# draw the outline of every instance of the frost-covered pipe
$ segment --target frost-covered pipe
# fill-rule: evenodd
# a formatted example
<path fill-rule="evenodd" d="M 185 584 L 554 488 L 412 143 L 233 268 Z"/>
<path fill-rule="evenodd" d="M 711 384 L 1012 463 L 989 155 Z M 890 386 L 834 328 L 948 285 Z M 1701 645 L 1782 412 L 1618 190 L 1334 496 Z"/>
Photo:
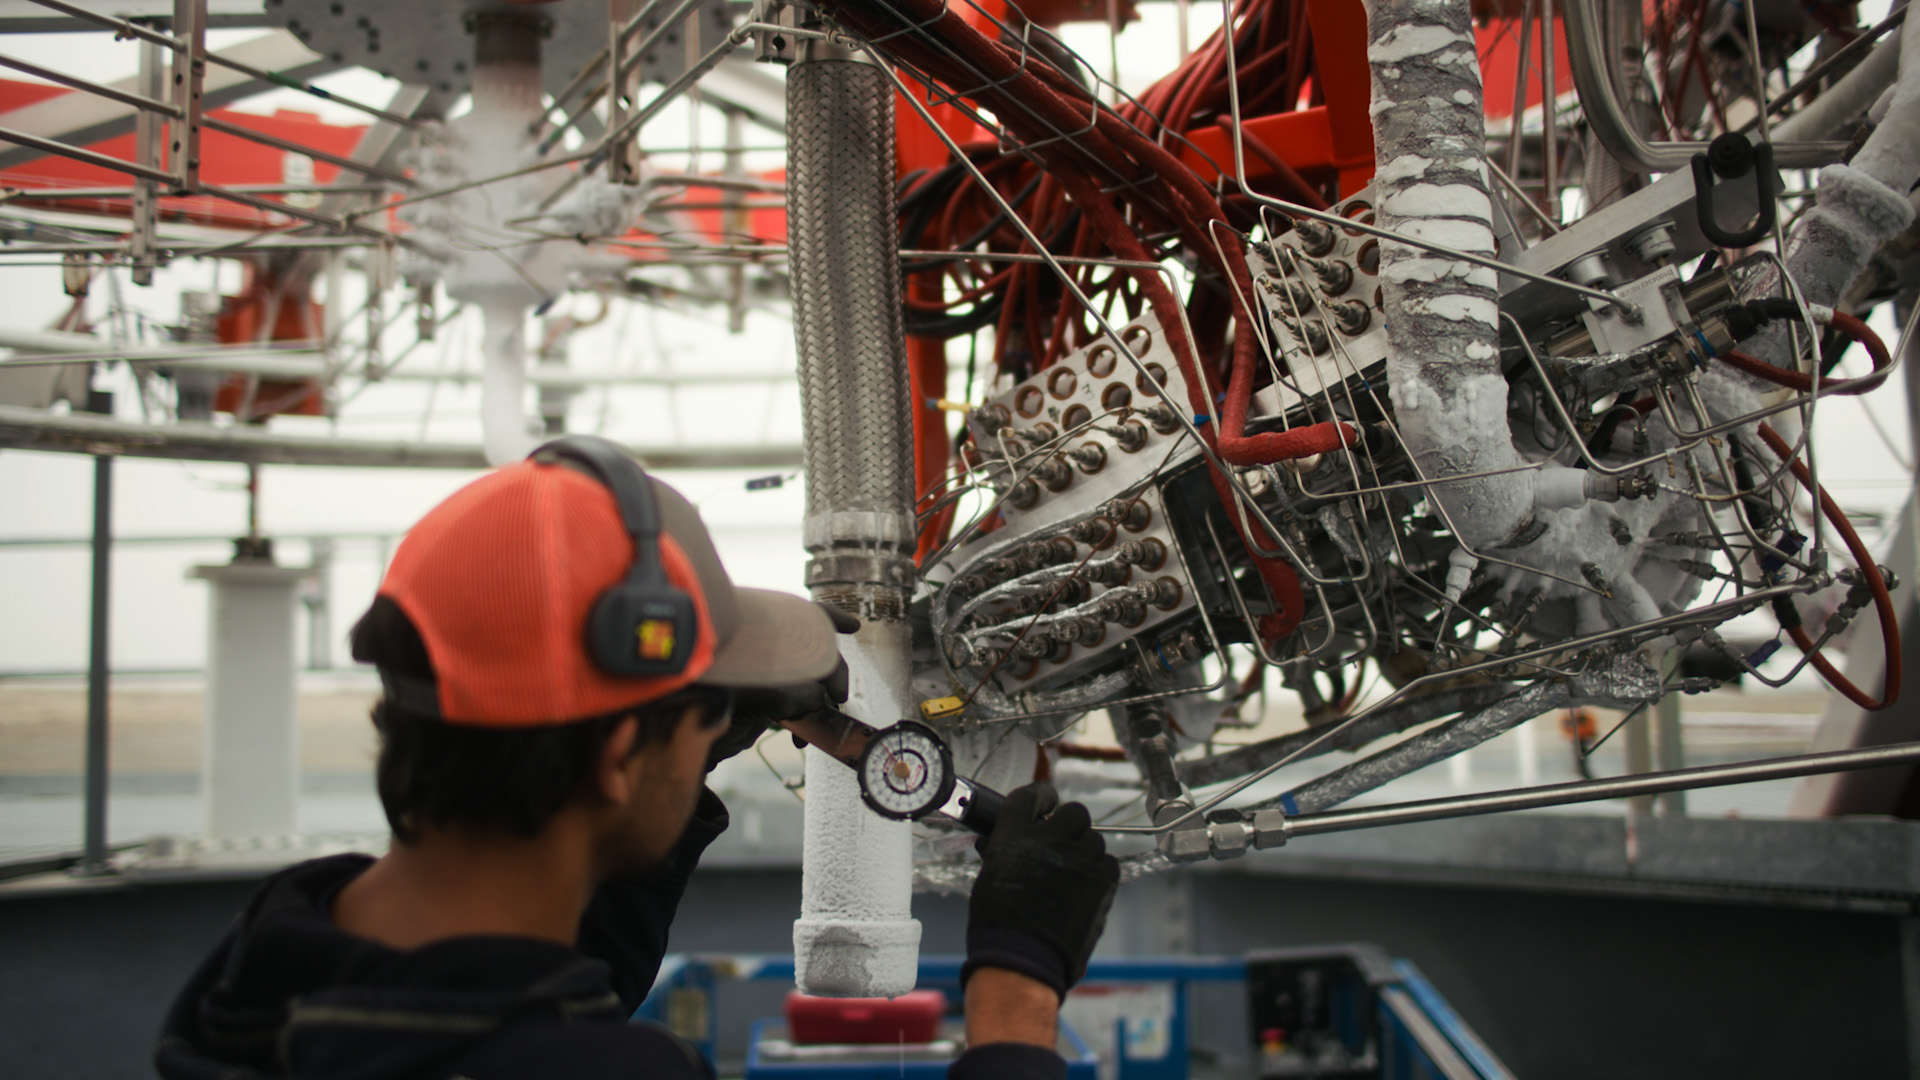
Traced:
<path fill-rule="evenodd" d="M 1485 123 L 1469 0 L 1368 0 L 1367 9 L 1380 225 L 1395 232 L 1473 254 L 1496 254 L 1484 153 Z M 1412 454 L 1430 481 L 1525 466 L 1507 431 L 1507 385 L 1499 367 L 1496 272 L 1389 239 L 1381 243 L 1381 282 L 1389 343 L 1388 376 L 1397 422 Z M 1535 518 L 1530 473 L 1521 472 L 1436 483 L 1429 489 L 1462 542 L 1477 549 L 1520 541 Z"/>
<path fill-rule="evenodd" d="M 1874 108 L 1878 125 L 1849 164 L 1828 166 L 1820 172 L 1816 206 L 1804 216 L 1788 239 L 1784 263 L 1807 302 L 1832 306 L 1865 268 L 1875 251 L 1911 225 L 1916 212 L 1907 194 L 1920 176 L 1920 19 L 1909 19 L 1900 28 L 1897 80 L 1892 89 Z M 1745 350 L 1776 366 L 1792 366 L 1785 328 L 1770 327 Z M 1778 295 L 1776 275 L 1771 272 L 1755 276 L 1748 290 L 1750 295 Z M 1870 62 L 1889 49 L 1890 43 L 1877 49 Z M 1716 373 L 1722 380 L 1747 378 Z"/>
<path fill-rule="evenodd" d="M 525 340 L 526 305 L 512 300 L 491 300 L 482 307 L 482 445 L 488 463 L 499 466 L 524 458 L 536 445 L 525 406 L 527 379 Z"/>
<path fill-rule="evenodd" d="M 863 627 L 843 649 L 850 673 L 849 713 L 880 727 L 909 715 L 910 631 L 906 620 L 914 543 L 912 434 L 893 190 L 893 89 L 885 73 L 830 42 L 808 41 L 788 75 L 790 257 L 807 475 L 804 541 L 811 557 L 807 573 L 815 599 L 859 614 Z M 801 910 L 793 929 L 797 983 L 805 993 L 835 996 L 898 996 L 915 986 L 920 925 L 911 918 L 912 859 L 909 823 L 882 819 L 863 804 L 853 772 L 818 750 L 808 749 Z"/>
<path fill-rule="evenodd" d="M 524 328 L 527 310 L 559 284 L 557 261 L 548 244 L 476 252 L 470 243 L 450 249 L 445 281 L 450 297 L 479 305 L 483 311 L 482 442 L 489 463 L 500 465 L 522 458 L 536 445 L 527 409 Z M 529 130 L 542 114 L 540 50 L 541 27 L 539 14 L 504 11 L 475 15 L 472 109 L 452 124 L 449 164 L 462 179 L 502 174 L 530 160 L 532 141 Z M 460 192 L 446 209 L 445 227 L 423 229 L 437 243 L 439 231 L 466 232 L 469 222 L 494 223 L 512 217 L 548 183 L 537 177 Z"/>

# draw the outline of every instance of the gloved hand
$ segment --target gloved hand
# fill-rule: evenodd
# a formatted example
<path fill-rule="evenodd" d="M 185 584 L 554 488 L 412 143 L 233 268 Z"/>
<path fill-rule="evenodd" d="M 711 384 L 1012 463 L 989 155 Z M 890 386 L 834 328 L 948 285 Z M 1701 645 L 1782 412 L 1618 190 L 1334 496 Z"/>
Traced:
<path fill-rule="evenodd" d="M 983 967 L 1002 968 L 1037 979 L 1062 995 L 1083 976 L 1117 890 L 1120 866 L 1093 828 L 1088 810 L 1078 802 L 1062 805 L 1050 784 L 1042 782 L 1023 786 L 1007 795 L 992 833 L 976 842 L 983 861 L 969 901 L 968 954 L 961 973 L 963 987 L 972 972 Z"/>
<path fill-rule="evenodd" d="M 829 675 L 818 681 L 772 687 L 742 688 L 736 692 L 731 727 L 712 744 L 707 767 L 709 773 L 720 762 L 753 746 L 773 721 L 806 715 L 830 704 L 843 704 L 849 696 L 849 672 L 842 658 Z M 827 605 L 820 605 L 832 621 L 838 634 L 853 634 L 862 625 L 857 617 Z"/>

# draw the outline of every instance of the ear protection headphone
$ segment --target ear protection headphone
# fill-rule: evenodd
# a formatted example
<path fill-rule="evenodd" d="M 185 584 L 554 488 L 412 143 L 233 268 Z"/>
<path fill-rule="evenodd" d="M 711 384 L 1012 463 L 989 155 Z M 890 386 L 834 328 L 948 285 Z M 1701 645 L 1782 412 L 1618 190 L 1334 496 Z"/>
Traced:
<path fill-rule="evenodd" d="M 694 597 L 669 581 L 660 554 L 661 517 L 650 479 L 642 465 L 616 443 L 596 436 L 571 435 L 548 441 L 528 456 L 537 462 L 559 459 L 578 465 L 611 490 L 635 553 L 626 577 L 596 598 L 584 629 L 590 657 L 603 671 L 620 676 L 655 677 L 682 673 L 693 655 L 699 625 Z"/>

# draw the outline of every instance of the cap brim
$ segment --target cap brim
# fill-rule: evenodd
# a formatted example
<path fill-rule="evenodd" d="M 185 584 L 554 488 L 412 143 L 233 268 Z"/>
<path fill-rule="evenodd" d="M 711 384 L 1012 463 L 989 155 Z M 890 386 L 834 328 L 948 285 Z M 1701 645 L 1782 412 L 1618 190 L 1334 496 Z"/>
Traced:
<path fill-rule="evenodd" d="M 717 649 L 713 665 L 696 680 L 701 684 L 736 687 L 763 687 L 817 681 L 832 673 L 839 658 L 836 631 L 828 615 L 816 604 L 799 596 L 768 590 L 737 588 L 735 594 L 739 619 L 732 636 Z"/>

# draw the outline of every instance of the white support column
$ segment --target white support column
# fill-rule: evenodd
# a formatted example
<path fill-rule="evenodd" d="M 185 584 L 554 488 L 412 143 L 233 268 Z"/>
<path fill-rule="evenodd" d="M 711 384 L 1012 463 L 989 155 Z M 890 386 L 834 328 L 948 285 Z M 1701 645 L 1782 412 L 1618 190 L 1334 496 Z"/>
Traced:
<path fill-rule="evenodd" d="M 237 559 L 229 564 L 197 566 L 188 574 L 211 584 L 202 765 L 202 794 L 207 839 L 286 836 L 296 832 L 299 762 L 296 684 L 295 621 L 300 583 L 312 574 L 310 568 L 284 567 L 262 559 Z"/>

